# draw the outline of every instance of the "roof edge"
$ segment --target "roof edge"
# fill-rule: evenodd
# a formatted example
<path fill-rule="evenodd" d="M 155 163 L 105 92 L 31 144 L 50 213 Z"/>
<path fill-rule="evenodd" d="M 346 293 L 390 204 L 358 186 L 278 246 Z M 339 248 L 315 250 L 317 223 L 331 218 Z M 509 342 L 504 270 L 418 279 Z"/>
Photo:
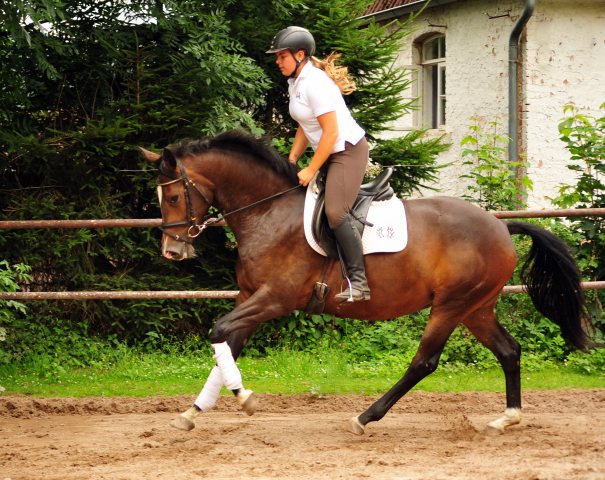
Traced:
<path fill-rule="evenodd" d="M 455 2 L 459 0 L 419 0 L 413 3 L 396 7 L 389 9 L 358 17 L 357 20 L 365 20 L 368 22 L 373 18 L 377 21 L 392 19 L 408 13 L 416 12 L 427 6 L 427 8 L 431 8 Z"/>

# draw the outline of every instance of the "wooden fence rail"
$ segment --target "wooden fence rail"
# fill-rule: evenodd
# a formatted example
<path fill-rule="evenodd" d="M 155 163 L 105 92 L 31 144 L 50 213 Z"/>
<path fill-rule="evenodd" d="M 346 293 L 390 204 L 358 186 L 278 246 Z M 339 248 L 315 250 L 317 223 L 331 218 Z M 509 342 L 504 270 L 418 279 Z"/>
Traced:
<path fill-rule="evenodd" d="M 81 291 L 79 292 L 0 292 L 0 299 L 9 300 L 96 300 L 119 299 L 147 299 L 149 298 L 172 299 L 202 298 L 206 299 L 229 298 L 236 298 L 240 291 Z"/>
<path fill-rule="evenodd" d="M 0 292 L 0 300 L 14 300 L 18 301 L 31 300 L 36 300 L 40 301 L 49 300 L 98 300 L 121 299 L 146 299 L 150 298 L 171 299 L 181 299 L 196 298 L 205 299 L 236 298 L 240 291 L 83 291 L 81 292 Z M 502 294 L 522 293 L 526 291 L 525 286 L 521 285 L 505 286 L 502 291 Z M 605 289 L 605 281 L 598 282 L 582 282 L 582 289 Z"/>
<path fill-rule="evenodd" d="M 0 300 L 92 300 L 162 298 L 168 299 L 189 298 L 202 298 L 206 299 L 219 298 L 236 298 L 239 292 L 234 291 L 93 291 L 86 291 L 82 292 L 0 292 Z M 151 228 L 161 226 L 162 219 L 105 219 L 103 220 L 45 220 L 23 221 L 0 221 L 0 229 L 32 229 L 55 228 L 123 228 L 138 227 Z M 592 209 L 561 209 L 489 212 L 500 219 L 526 218 L 579 217 L 594 216 L 605 216 L 605 208 L 596 208 Z M 521 293 L 526 291 L 525 286 L 521 285 L 503 287 L 502 294 Z M 581 289 L 605 289 L 605 282 L 584 282 Z"/>
<path fill-rule="evenodd" d="M 57 228 L 108 228 L 131 227 L 144 227 L 151 228 L 161 226 L 162 219 L 104 219 L 102 220 L 44 220 L 22 221 L 0 221 L 0 229 L 34 229 Z M 525 218 L 577 217 L 594 216 L 605 216 L 605 208 L 596 208 L 594 209 L 563 209 L 512 211 L 489 212 L 495 216 L 502 219 Z"/>

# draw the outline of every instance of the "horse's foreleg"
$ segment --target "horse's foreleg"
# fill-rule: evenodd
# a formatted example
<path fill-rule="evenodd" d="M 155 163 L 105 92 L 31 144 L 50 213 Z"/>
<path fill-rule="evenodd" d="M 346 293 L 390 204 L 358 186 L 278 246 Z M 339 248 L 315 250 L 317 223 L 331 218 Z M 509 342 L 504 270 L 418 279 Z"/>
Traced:
<path fill-rule="evenodd" d="M 218 366 L 214 366 L 202 390 L 195 401 L 192 407 L 174 419 L 170 424 L 173 427 L 186 431 L 192 430 L 195 426 L 195 420 L 199 415 L 208 411 L 215 405 L 223 385 L 223 380 Z M 251 337 L 256 327 L 236 331 L 231 334 L 227 342 L 229 345 L 233 358 L 237 359 L 239 355 Z M 243 409 L 249 414 L 255 413 L 251 407 L 255 407 L 252 403 L 253 397 L 248 396 L 249 404 Z"/>
<path fill-rule="evenodd" d="M 421 380 L 436 370 L 441 354 L 450 335 L 455 327 L 456 322 L 441 322 L 433 310 L 416 354 L 402 379 L 381 398 L 360 415 L 349 420 L 346 426 L 347 430 L 361 436 L 365 431 L 365 425 L 383 418 L 392 406 Z"/>
<path fill-rule="evenodd" d="M 464 323 L 478 340 L 495 355 L 502 367 L 505 375 L 507 405 L 503 416 L 487 425 L 486 432 L 491 433 L 502 434 L 507 427 L 521 422 L 521 391 L 520 368 L 521 346 L 500 324 L 493 311 L 493 305 L 488 308 L 482 309 L 473 313 Z"/>
<path fill-rule="evenodd" d="M 217 321 L 210 336 L 211 343 L 215 353 L 214 357 L 221 375 L 223 384 L 235 394 L 238 402 L 244 411 L 249 415 L 254 414 L 257 404 L 257 399 L 253 392 L 243 387 L 241 374 L 235 362 L 235 358 L 227 341 L 231 335 L 237 332 L 244 332 L 252 331 L 261 323 L 294 310 L 294 305 L 290 305 L 291 301 L 287 300 L 280 302 L 270 288 L 264 288 L 257 291 L 239 305 L 231 312 Z"/>
<path fill-rule="evenodd" d="M 243 411 L 249 415 L 254 415 L 258 402 L 254 392 L 243 387 L 242 377 L 233 355 L 230 347 L 226 341 L 221 343 L 213 343 L 212 346 L 215 352 L 214 357 L 217 363 L 217 367 L 222 378 L 222 383 L 236 395 L 237 400 Z"/>

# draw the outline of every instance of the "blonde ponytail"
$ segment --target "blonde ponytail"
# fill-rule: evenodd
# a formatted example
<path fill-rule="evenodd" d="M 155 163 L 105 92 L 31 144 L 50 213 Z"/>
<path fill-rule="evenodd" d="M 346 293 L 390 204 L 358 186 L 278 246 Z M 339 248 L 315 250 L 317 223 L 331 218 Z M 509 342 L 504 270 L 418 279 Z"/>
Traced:
<path fill-rule="evenodd" d="M 329 78 L 333 80 L 339 88 L 343 95 L 350 95 L 356 88 L 355 83 L 348 78 L 348 71 L 347 67 L 335 65 L 335 61 L 342 55 L 332 52 L 328 57 L 323 60 L 321 60 L 313 56 L 311 57 L 312 65 L 322 70 L 327 74 Z"/>

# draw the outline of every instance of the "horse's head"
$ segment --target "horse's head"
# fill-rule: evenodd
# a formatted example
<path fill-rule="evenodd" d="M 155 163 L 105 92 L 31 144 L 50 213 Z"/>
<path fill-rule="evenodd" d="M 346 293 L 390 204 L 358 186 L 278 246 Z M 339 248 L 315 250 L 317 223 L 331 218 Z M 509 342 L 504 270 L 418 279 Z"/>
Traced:
<path fill-rule="evenodd" d="M 199 220 L 206 214 L 212 203 L 213 195 L 208 181 L 194 170 L 186 171 L 182 161 L 167 147 L 161 155 L 140 148 L 146 158 L 157 165 L 159 172 L 157 181 L 158 189 L 158 195 L 162 216 L 162 224 L 160 228 L 163 232 L 162 243 L 162 254 L 167 258 L 173 260 L 181 260 L 193 257 L 195 253 L 192 241 L 201 231 Z"/>

